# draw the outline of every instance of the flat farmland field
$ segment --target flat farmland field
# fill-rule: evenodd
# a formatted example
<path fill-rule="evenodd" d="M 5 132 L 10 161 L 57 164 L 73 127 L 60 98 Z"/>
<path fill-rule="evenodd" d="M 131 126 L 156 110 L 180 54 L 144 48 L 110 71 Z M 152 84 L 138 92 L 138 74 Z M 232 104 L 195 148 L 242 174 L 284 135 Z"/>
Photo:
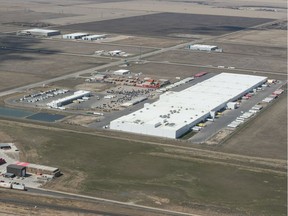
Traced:
<path fill-rule="evenodd" d="M 103 50 L 107 51 L 116 50 L 121 50 L 127 53 L 135 54 L 139 54 L 139 46 L 121 46 L 121 44 L 117 45 L 110 45 L 106 43 L 96 42 L 89 42 L 80 40 L 74 41 L 76 40 L 54 39 L 40 39 L 29 37 L 20 37 L 7 35 L 3 36 L 2 34 L 1 41 L 1 45 L 12 49 L 16 48 L 17 49 L 40 50 L 47 52 L 54 53 L 65 53 L 82 54 L 89 55 L 93 54 L 97 50 Z M 149 52 L 155 49 L 142 47 L 141 48 L 142 53 Z"/>
<path fill-rule="evenodd" d="M 234 67 L 239 69 L 271 71 L 274 72 L 286 74 L 287 69 L 286 58 L 273 57 L 253 55 L 249 56 L 249 54 L 245 55 L 241 54 L 222 53 L 210 52 L 212 53 L 186 50 L 175 50 L 167 52 L 154 56 L 150 57 L 146 60 L 157 61 L 166 61 L 178 63 L 184 63 L 194 65 L 211 65 L 215 67 L 220 66 L 230 67 Z"/>
<path fill-rule="evenodd" d="M 77 24 L 62 26 L 59 28 L 64 30 L 87 31 L 96 31 L 100 29 L 104 32 L 131 35 L 154 36 L 165 37 L 172 37 L 179 34 L 213 35 L 214 36 L 245 29 L 257 25 L 272 21 L 272 19 L 249 18 L 243 17 L 229 17 L 229 19 L 225 16 L 220 16 L 192 14 L 170 13 L 160 13 L 154 14 L 124 18 Z"/>
<path fill-rule="evenodd" d="M 180 44 L 186 41 L 188 41 L 188 39 L 182 39 L 184 38 L 179 39 L 169 38 L 146 37 L 136 36 L 131 36 L 131 37 L 121 40 L 111 42 L 114 44 L 124 45 L 139 46 L 143 46 L 160 48 L 169 47 L 175 45 Z M 103 41 L 104 43 L 106 42 L 104 41 Z"/>
<path fill-rule="evenodd" d="M 286 47 L 287 41 L 287 31 L 285 30 L 273 29 L 265 30 L 261 30 L 257 29 L 259 30 L 250 30 L 231 35 L 220 38 L 217 40 L 220 41 L 233 43 L 237 43 L 249 45 L 255 46 L 253 45 L 262 45 L 267 47 L 272 46 L 279 46 Z"/>
<path fill-rule="evenodd" d="M 6 89 L 10 89 L 14 87 L 32 83 L 39 81 L 44 80 L 66 74 L 102 65 L 106 63 L 111 60 L 101 58 L 89 57 L 84 57 L 64 55 L 36 53 L 5 50 L 0 50 L 0 71 L 1 75 L 6 76 L 3 80 L 2 78 L 0 82 L 1 83 L 0 88 L 2 90 Z M 20 76 L 16 75 L 20 74 Z"/>
<path fill-rule="evenodd" d="M 0 126 L 1 132 L 14 141 L 22 154 L 21 160 L 58 167 L 63 171 L 64 175 L 45 187 L 53 189 L 84 194 L 139 204 L 192 213 L 198 213 L 202 215 L 224 215 L 242 215 L 269 216 L 274 214 L 282 216 L 286 215 L 287 195 L 286 175 L 284 171 L 269 170 L 265 172 L 253 167 L 239 167 L 228 159 L 222 163 L 218 163 L 212 159 L 197 160 L 197 156 L 193 157 L 189 151 L 164 146 L 152 145 L 142 142 L 113 138 L 78 132 L 66 131 L 62 129 L 44 127 L 39 125 L 10 123 L 1 121 Z"/>
<path fill-rule="evenodd" d="M 282 59 L 286 59 L 287 57 L 287 51 L 286 47 L 282 46 L 271 46 L 274 44 L 270 44 L 270 46 L 258 45 L 252 45 L 254 46 L 244 44 L 240 44 L 228 42 L 220 42 L 208 41 L 204 44 L 209 44 L 216 45 L 220 48 L 223 49 L 224 54 L 237 54 L 245 56 L 254 56 L 269 57 Z"/>

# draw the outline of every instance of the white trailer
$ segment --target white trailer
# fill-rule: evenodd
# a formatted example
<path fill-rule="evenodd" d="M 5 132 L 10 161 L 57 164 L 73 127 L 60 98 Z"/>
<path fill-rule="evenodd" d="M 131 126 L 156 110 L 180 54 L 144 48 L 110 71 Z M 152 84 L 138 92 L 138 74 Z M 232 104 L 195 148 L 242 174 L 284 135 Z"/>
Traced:
<path fill-rule="evenodd" d="M 24 190 L 22 191 L 26 190 L 25 184 L 16 183 L 12 183 L 12 189 L 20 190 Z"/>

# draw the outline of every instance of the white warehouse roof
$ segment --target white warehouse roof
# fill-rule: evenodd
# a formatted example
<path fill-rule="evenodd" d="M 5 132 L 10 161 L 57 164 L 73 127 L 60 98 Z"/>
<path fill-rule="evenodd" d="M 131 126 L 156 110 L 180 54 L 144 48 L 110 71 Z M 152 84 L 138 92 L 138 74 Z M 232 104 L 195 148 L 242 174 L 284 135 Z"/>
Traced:
<path fill-rule="evenodd" d="M 34 28 L 32 29 L 22 30 L 22 31 L 34 33 L 50 33 L 59 32 L 59 30 L 54 30 L 44 29 Z"/>
<path fill-rule="evenodd" d="M 226 106 L 229 101 L 235 100 L 242 96 L 254 88 L 260 85 L 268 79 L 262 76 L 246 75 L 222 73 L 179 92 L 168 92 L 161 95 L 159 100 L 151 104 L 145 104 L 144 108 L 110 122 L 110 128 L 116 130 L 163 137 L 176 138 L 182 135 L 198 123 L 210 116 L 210 111 L 217 111 Z"/>
<path fill-rule="evenodd" d="M 69 37 L 67 36 L 71 37 L 69 36 L 74 37 L 78 37 L 90 35 L 88 33 L 76 32 L 78 33 L 64 34 L 63 37 Z"/>
<path fill-rule="evenodd" d="M 81 98 L 82 97 L 86 96 L 90 94 L 90 91 L 80 90 L 75 92 L 74 93 L 73 95 L 67 96 L 63 98 L 61 98 L 57 100 L 52 101 L 49 103 L 47 103 L 47 106 L 51 107 L 56 108 L 60 106 L 61 106 L 61 104 L 67 101 L 69 101 Z"/>
<path fill-rule="evenodd" d="M 120 69 L 115 71 L 112 73 L 115 75 L 124 75 L 130 73 L 130 70 L 124 69 Z"/>
<path fill-rule="evenodd" d="M 193 49 L 208 50 L 217 49 L 218 47 L 214 45 L 206 45 L 198 44 L 194 44 L 189 46 L 191 48 L 189 49 Z"/>

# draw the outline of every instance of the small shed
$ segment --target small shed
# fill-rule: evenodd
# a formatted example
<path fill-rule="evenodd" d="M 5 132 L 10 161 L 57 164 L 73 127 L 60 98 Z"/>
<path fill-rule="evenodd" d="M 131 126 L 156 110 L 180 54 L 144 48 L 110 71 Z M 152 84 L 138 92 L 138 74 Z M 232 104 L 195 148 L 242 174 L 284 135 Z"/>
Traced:
<path fill-rule="evenodd" d="M 13 164 L 11 164 L 7 166 L 7 173 L 11 173 L 16 175 L 17 176 L 22 177 L 26 176 L 26 167 L 24 166 Z"/>

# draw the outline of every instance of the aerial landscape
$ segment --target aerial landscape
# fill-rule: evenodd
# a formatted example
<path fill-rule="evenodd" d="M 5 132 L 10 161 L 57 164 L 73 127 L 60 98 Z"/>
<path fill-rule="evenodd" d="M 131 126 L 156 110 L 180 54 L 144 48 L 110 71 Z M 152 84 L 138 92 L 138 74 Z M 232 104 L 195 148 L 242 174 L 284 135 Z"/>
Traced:
<path fill-rule="evenodd" d="M 77 0 L 0 0 L 0 215 L 45 215 L 152 216 L 287 216 L 287 2 L 282 0 Z"/>

